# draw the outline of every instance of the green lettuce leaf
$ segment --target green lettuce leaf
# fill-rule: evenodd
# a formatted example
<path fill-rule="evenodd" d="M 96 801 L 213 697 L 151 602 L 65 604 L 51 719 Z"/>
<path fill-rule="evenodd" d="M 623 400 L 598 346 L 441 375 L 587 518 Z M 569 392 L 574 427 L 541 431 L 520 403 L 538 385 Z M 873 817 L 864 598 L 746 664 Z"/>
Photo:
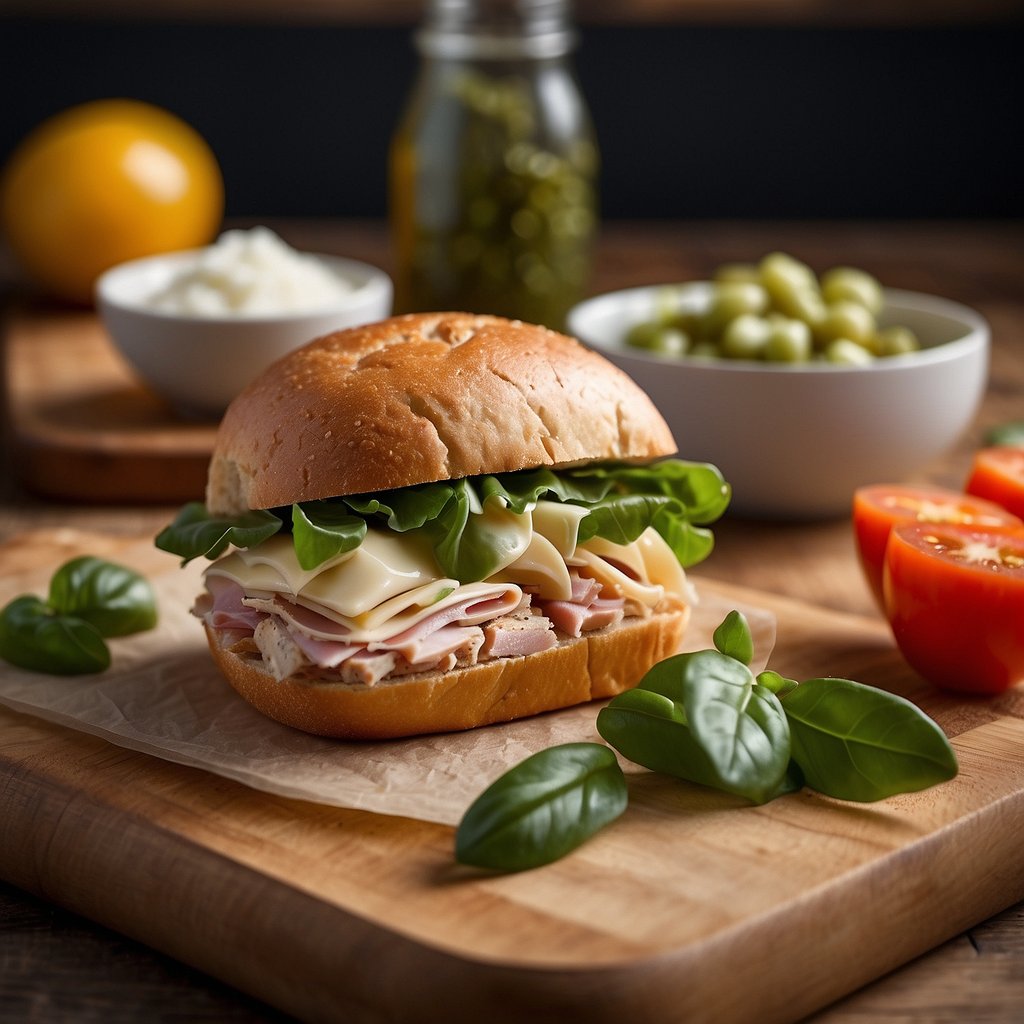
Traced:
<path fill-rule="evenodd" d="M 297 559 L 301 567 L 308 572 L 339 554 L 355 549 L 361 544 L 367 529 L 366 520 L 359 516 L 350 515 L 345 505 L 328 501 L 313 501 L 292 505 L 292 523 L 293 541 Z"/>
<path fill-rule="evenodd" d="M 192 502 L 183 507 L 174 521 L 156 536 L 155 545 L 160 549 L 181 556 L 183 564 L 201 556 L 215 560 L 231 545 L 242 548 L 255 546 L 278 532 L 283 524 L 281 518 L 266 510 L 254 510 L 232 518 L 211 516 L 202 502 Z"/>
<path fill-rule="evenodd" d="M 647 466 L 607 463 L 556 470 L 544 468 L 431 483 L 401 489 L 302 503 L 290 509 L 250 512 L 234 519 L 211 517 L 199 502 L 185 507 L 174 523 L 158 535 L 157 546 L 181 555 L 185 561 L 200 555 L 215 559 L 231 545 L 251 547 L 284 528 L 292 531 L 299 563 L 308 570 L 361 543 L 368 525 L 375 523 L 400 533 L 423 530 L 432 544 L 439 565 L 446 574 L 465 583 L 484 579 L 509 559 L 519 541 L 514 531 L 503 530 L 493 502 L 512 515 L 522 515 L 542 499 L 571 503 L 586 508 L 589 514 L 580 521 L 579 541 L 600 537 L 618 544 L 632 543 L 650 526 L 664 538 L 682 566 L 688 567 L 706 558 L 713 548 L 713 536 L 706 526 L 720 516 L 728 505 L 731 490 L 714 465 L 667 459 Z"/>
<path fill-rule="evenodd" d="M 420 528 L 439 517 L 446 506 L 455 496 L 455 487 L 449 482 L 437 482 L 367 495 L 347 496 L 341 500 L 352 510 L 364 516 L 382 515 L 386 518 L 388 528 L 399 533 Z"/>

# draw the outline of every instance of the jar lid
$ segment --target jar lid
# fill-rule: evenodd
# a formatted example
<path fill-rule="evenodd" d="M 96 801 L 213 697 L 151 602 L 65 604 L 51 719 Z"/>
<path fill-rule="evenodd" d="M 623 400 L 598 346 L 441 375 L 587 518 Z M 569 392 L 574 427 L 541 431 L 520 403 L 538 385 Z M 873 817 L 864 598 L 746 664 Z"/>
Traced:
<path fill-rule="evenodd" d="M 570 23 L 570 6 L 568 0 L 429 0 L 424 27 L 415 35 L 417 46 L 426 55 L 436 57 L 489 59 L 546 58 L 562 56 L 574 48 L 576 37 Z"/>

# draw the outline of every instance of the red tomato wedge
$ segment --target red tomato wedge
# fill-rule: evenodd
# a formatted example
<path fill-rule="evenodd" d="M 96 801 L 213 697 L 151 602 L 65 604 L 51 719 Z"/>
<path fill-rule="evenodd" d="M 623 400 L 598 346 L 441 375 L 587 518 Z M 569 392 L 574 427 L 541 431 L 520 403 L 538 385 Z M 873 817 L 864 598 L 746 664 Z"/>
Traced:
<path fill-rule="evenodd" d="M 893 529 L 886 551 L 884 578 L 885 606 L 895 640 L 905 659 L 919 674 L 940 688 L 975 694 L 995 694 L 1024 681 L 1024 531 L 976 528 L 954 524 L 916 524 L 899 525 Z"/>
<path fill-rule="evenodd" d="M 985 448 L 975 453 L 966 488 L 967 492 L 998 504 L 1017 516 L 1024 517 L 1024 448 L 1006 446 Z"/>
<path fill-rule="evenodd" d="M 884 610 L 882 583 L 886 545 L 892 528 L 899 523 L 955 523 L 970 526 L 1024 528 L 1024 521 L 993 502 L 954 491 L 936 487 L 880 484 L 860 488 L 855 492 L 853 502 L 853 522 L 859 557 L 865 576 L 880 609 Z"/>

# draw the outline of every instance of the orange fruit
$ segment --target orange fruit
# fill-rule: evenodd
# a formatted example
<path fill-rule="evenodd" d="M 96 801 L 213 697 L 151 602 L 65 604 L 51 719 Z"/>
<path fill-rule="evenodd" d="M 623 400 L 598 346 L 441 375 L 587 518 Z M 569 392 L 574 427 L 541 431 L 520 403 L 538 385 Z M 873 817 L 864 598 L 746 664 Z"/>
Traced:
<path fill-rule="evenodd" d="M 223 181 L 216 158 L 202 137 L 181 119 L 163 109 L 138 101 L 113 99 L 90 102 L 55 115 L 35 128 L 13 152 L 0 177 L 0 224 L 13 253 L 30 277 L 55 296 L 77 302 L 91 302 L 94 281 L 107 268 L 132 258 L 206 245 L 217 232 L 223 215 Z"/>

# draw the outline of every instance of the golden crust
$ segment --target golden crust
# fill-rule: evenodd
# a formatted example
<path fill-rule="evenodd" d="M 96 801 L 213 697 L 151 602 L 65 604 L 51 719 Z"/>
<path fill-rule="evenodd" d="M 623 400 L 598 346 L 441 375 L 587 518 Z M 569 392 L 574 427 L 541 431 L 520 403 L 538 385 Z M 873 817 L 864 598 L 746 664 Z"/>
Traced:
<path fill-rule="evenodd" d="M 210 467 L 206 501 L 211 513 L 227 515 L 321 498 L 378 491 L 436 481 L 543 466 L 559 466 L 606 459 L 646 461 L 677 450 L 670 431 L 648 397 L 624 374 L 602 357 L 562 334 L 521 322 L 461 313 L 411 314 L 327 335 L 279 360 L 233 401 L 222 421 Z"/>
<path fill-rule="evenodd" d="M 294 678 L 277 681 L 263 669 L 262 659 L 240 657 L 223 648 L 211 627 L 205 626 L 212 657 L 233 688 L 259 711 L 279 722 L 311 733 L 345 739 L 380 739 L 474 728 L 612 696 L 636 685 L 651 666 L 678 651 L 689 616 L 689 607 L 667 598 L 652 617 L 625 621 L 576 639 L 565 639 L 549 651 L 524 657 L 496 659 L 463 669 L 406 676 L 371 687 L 338 683 L 312 682 Z"/>

